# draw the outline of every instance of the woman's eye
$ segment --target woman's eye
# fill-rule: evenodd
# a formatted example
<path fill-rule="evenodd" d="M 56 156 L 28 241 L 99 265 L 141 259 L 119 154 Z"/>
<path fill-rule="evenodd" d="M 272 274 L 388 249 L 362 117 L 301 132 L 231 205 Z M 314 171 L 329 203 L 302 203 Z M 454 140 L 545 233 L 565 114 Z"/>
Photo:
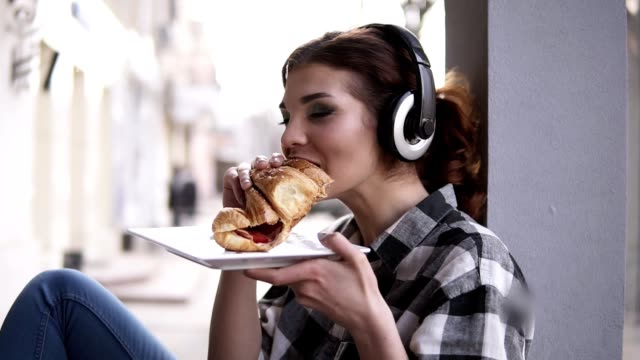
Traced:
<path fill-rule="evenodd" d="M 280 125 L 287 125 L 290 119 L 290 115 L 287 113 L 283 113 L 282 116 L 283 120 L 278 124 Z"/>
<path fill-rule="evenodd" d="M 323 106 L 314 106 L 311 110 L 309 116 L 310 118 L 315 119 L 325 117 L 330 115 L 333 114 L 334 110 L 330 108 Z"/>

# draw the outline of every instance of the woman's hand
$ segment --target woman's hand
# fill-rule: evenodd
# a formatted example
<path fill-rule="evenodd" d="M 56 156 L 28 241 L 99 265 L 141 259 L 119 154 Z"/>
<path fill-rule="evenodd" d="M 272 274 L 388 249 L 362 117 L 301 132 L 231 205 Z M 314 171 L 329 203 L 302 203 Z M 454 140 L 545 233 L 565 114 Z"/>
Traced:
<path fill-rule="evenodd" d="M 327 316 L 353 333 L 368 328 L 370 321 L 385 312 L 391 313 L 379 291 L 376 278 L 365 255 L 357 249 L 342 235 L 337 232 L 326 236 L 321 240 L 325 246 L 331 249 L 342 258 L 339 262 L 326 259 L 318 259 L 310 260 L 279 269 L 256 269 L 246 270 L 245 274 L 249 277 L 276 285 L 288 285 L 296 293 L 296 301 L 303 306 L 319 311 Z M 392 316 L 390 325 L 394 325 Z"/>
<path fill-rule="evenodd" d="M 273 153 L 270 158 L 263 156 L 257 156 L 251 164 L 244 162 L 235 167 L 228 168 L 223 177 L 223 207 L 230 207 L 245 208 L 245 198 L 244 191 L 248 189 L 252 186 L 250 175 L 251 168 L 260 169 L 264 169 L 270 167 L 277 167 L 281 166 L 284 160 L 284 156 L 279 153 Z"/>
<path fill-rule="evenodd" d="M 247 277 L 240 271 L 225 271 L 221 273 L 211 318 L 209 341 L 209 359 L 238 359 L 242 358 L 253 359 L 258 358 L 262 339 L 260 323 L 256 308 L 256 281 Z M 270 159 L 264 156 L 257 156 L 252 163 L 242 163 L 235 167 L 229 168 L 225 173 L 223 179 L 223 206 L 245 208 L 245 203 L 244 191 L 252 186 L 250 175 L 251 168 L 263 169 L 270 166 L 277 167 L 282 165 L 284 158 L 281 154 L 273 154 Z"/>

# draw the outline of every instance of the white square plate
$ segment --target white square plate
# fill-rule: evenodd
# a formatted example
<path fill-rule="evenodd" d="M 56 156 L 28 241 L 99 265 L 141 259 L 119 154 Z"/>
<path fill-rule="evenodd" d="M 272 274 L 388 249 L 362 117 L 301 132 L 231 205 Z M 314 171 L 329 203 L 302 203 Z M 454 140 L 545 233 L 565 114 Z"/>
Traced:
<path fill-rule="evenodd" d="M 210 268 L 225 270 L 234 270 L 254 268 L 270 268 L 287 266 L 303 260 L 322 257 L 333 259 L 338 259 L 337 255 L 331 250 L 323 246 L 315 236 L 310 236 L 293 232 L 286 241 L 267 252 L 235 252 L 226 250 L 218 245 L 213 238 L 211 228 L 204 226 L 186 226 L 182 227 L 134 228 L 126 230 L 131 234 L 152 242 L 163 247 L 168 251 L 179 256 Z M 364 253 L 368 253 L 370 248 L 355 245 Z"/>

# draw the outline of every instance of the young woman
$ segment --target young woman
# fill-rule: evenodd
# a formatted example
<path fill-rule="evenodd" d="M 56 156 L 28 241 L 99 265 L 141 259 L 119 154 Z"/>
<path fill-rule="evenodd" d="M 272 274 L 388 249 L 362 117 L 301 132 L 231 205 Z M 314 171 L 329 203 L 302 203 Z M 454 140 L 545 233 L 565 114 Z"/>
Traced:
<path fill-rule="evenodd" d="M 525 278 L 500 238 L 473 220 L 482 217 L 485 197 L 478 179 L 480 164 L 476 146 L 476 121 L 472 98 L 460 78 L 450 73 L 443 88 L 433 90 L 427 60 L 414 37 L 401 28 L 376 24 L 343 32 L 332 32 L 297 48 L 283 66 L 284 96 L 280 106 L 283 117 L 282 152 L 228 169 L 224 177 L 223 206 L 243 207 L 243 189 L 250 187 L 249 168 L 278 167 L 285 158 L 304 158 L 320 166 L 335 180 L 328 188 L 329 197 L 341 200 L 353 213 L 332 224 L 322 242 L 341 256 L 341 261 L 317 259 L 282 268 L 222 272 L 212 315 L 209 348 L 209 359 L 402 359 L 406 358 L 525 359 L 533 338 L 533 320 Z M 4 358 L 48 357 L 165 359 L 173 357 L 106 290 L 80 273 L 65 270 L 45 272 L 33 280 L 19 296 L 0 330 L 0 352 Z M 274 285 L 256 305 L 256 279 Z M 367 256 L 354 249 L 351 244 L 367 245 L 372 250 Z"/>
<path fill-rule="evenodd" d="M 328 189 L 329 197 L 341 200 L 354 214 L 338 221 L 321 241 L 340 255 L 343 261 L 313 260 L 282 268 L 222 273 L 213 311 L 210 338 L 210 358 L 329 359 L 342 358 L 391 359 L 416 358 L 525 359 L 533 337 L 533 320 L 525 278 L 504 244 L 490 231 L 474 221 L 482 215 L 485 197 L 478 180 L 480 164 L 476 146 L 476 120 L 471 97 L 459 77 L 450 73 L 436 96 L 436 131 L 426 155 L 410 162 L 397 149 L 404 144 L 391 145 L 393 128 L 387 123 L 399 121 L 389 109 L 399 103 L 396 99 L 409 92 L 427 97 L 430 90 L 416 61 L 427 60 L 402 28 L 376 24 L 342 33 L 329 33 L 298 48 L 288 58 L 283 68 L 284 96 L 281 106 L 284 130 L 281 140 L 283 154 L 256 158 L 252 166 L 258 168 L 281 165 L 283 158 L 304 158 L 322 167 L 334 180 Z M 224 206 L 243 207 L 243 190 L 251 186 L 248 163 L 228 170 L 224 178 Z M 259 304 L 259 315 L 256 311 L 256 279 L 274 284 Z M 372 251 L 368 257 L 351 247 L 351 243 L 370 247 Z M 422 105 L 421 99 L 414 99 L 414 110 Z"/>

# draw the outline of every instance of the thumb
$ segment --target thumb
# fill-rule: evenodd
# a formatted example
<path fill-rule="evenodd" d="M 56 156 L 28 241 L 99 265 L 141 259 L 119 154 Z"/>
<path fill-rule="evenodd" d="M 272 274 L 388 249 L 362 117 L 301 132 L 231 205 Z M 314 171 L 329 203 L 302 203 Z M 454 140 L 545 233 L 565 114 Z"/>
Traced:
<path fill-rule="evenodd" d="M 351 242 L 348 241 L 342 234 L 338 233 L 330 233 L 321 238 L 320 237 L 320 242 L 326 247 L 333 251 L 339 256 L 343 259 L 348 261 L 352 259 L 356 256 L 360 254 L 360 251 L 356 249 Z"/>

